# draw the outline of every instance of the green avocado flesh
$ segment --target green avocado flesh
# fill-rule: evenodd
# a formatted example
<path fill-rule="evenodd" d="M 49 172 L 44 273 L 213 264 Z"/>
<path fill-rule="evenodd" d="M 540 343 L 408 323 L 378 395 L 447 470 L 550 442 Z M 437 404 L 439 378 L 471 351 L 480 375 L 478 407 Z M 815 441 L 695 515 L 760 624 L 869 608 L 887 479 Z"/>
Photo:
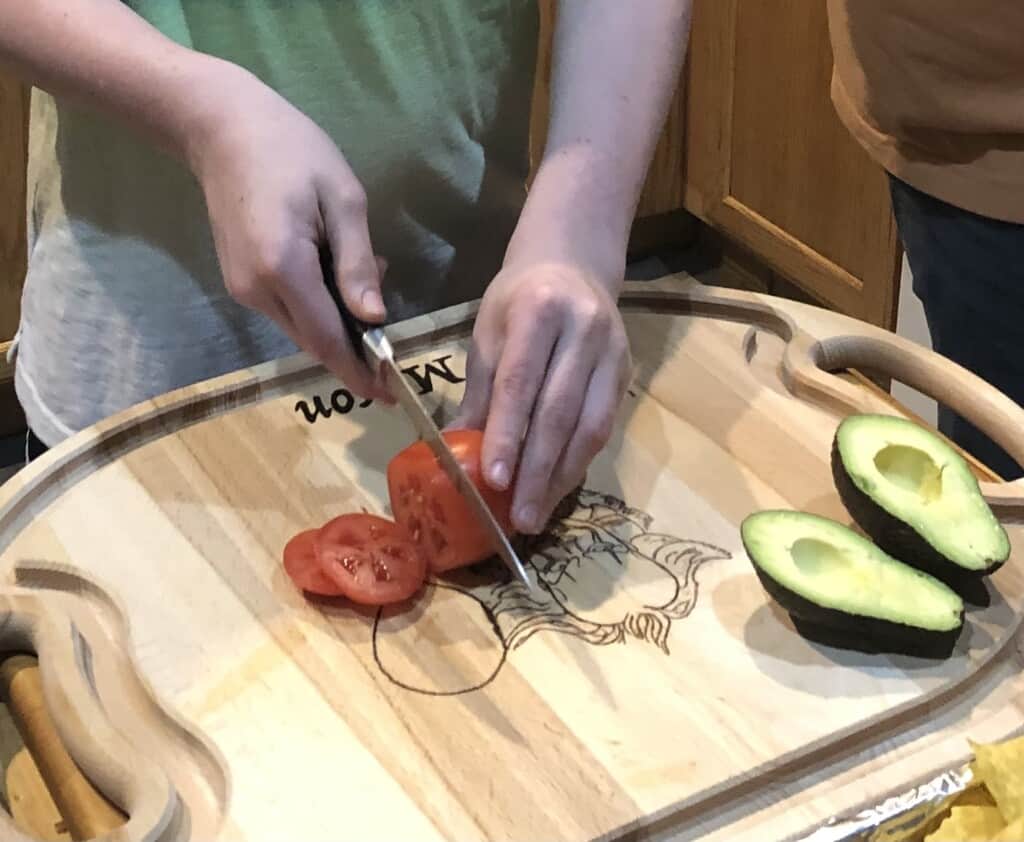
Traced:
<path fill-rule="evenodd" d="M 765 510 L 751 515 L 741 524 L 741 535 L 745 548 L 760 577 L 774 597 L 794 615 L 819 624 L 856 631 L 860 620 L 884 621 L 866 628 L 868 632 L 881 628 L 886 634 L 899 636 L 901 628 L 910 627 L 928 632 L 955 632 L 962 626 L 964 605 L 960 596 L 944 583 L 885 554 L 871 542 L 844 525 L 822 517 L 801 512 Z"/>
<path fill-rule="evenodd" d="M 966 461 L 940 437 L 908 419 L 879 415 L 855 415 L 843 420 L 836 433 L 834 447 L 836 481 L 855 520 L 880 547 L 904 561 L 920 567 L 921 555 L 934 555 L 931 564 L 951 563 L 968 572 L 983 573 L 993 570 L 1010 556 L 1009 537 L 981 494 L 979 486 Z M 941 569 L 924 568 L 941 576 Z"/>

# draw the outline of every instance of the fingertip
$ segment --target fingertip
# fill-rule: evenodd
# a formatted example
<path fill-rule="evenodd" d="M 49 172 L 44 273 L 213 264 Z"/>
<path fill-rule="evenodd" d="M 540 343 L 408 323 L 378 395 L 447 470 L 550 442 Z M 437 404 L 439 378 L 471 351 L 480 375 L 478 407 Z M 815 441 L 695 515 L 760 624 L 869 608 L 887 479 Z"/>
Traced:
<path fill-rule="evenodd" d="M 499 459 L 492 463 L 487 471 L 487 478 L 492 487 L 496 490 L 503 491 L 507 489 L 511 481 L 511 472 L 507 463 L 503 460 Z"/>
<path fill-rule="evenodd" d="M 363 291 L 359 299 L 359 304 L 362 311 L 360 315 L 366 321 L 378 322 L 383 320 L 386 315 L 386 309 L 380 292 L 377 289 L 369 288 Z"/>
<path fill-rule="evenodd" d="M 483 476 L 486 482 L 496 491 L 504 491 L 511 487 L 521 453 L 511 439 L 503 438 L 498 430 L 488 422 L 488 429 L 485 429 L 481 455 Z"/>
<path fill-rule="evenodd" d="M 514 527 L 521 533 L 526 534 L 537 534 L 542 526 L 540 512 L 537 506 L 531 502 L 518 507 L 514 510 L 512 518 Z"/>

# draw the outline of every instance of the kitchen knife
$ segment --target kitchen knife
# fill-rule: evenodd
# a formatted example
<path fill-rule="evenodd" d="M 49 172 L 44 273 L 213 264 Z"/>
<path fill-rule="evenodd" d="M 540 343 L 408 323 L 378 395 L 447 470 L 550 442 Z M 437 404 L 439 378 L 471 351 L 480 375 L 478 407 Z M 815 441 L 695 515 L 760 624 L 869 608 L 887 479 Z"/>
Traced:
<path fill-rule="evenodd" d="M 368 324 L 355 317 L 344 303 L 337 288 L 330 252 L 322 247 L 320 257 L 324 281 L 338 310 L 347 334 L 358 357 L 370 366 L 376 375 L 382 375 L 392 394 L 401 406 L 420 437 L 430 448 L 446 473 L 467 502 L 487 534 L 493 548 L 512 574 L 532 590 L 532 584 L 516 552 L 477 488 L 465 473 L 416 393 L 396 363 L 391 345 L 381 326 Z"/>

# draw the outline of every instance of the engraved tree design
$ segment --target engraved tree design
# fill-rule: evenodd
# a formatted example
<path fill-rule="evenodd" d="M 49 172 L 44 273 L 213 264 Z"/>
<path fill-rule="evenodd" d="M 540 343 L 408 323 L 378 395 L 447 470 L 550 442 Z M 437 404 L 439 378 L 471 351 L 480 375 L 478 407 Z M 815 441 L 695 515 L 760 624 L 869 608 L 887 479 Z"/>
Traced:
<path fill-rule="evenodd" d="M 698 597 L 697 570 L 706 562 L 729 559 L 729 552 L 712 544 L 650 531 L 652 517 L 609 494 L 582 489 L 565 502 L 544 535 L 524 544 L 522 555 L 535 586 L 533 592 L 511 577 L 497 561 L 460 573 L 449 581 L 435 582 L 431 586 L 457 592 L 477 602 L 493 628 L 497 647 L 493 672 L 482 680 L 467 681 L 463 687 L 443 686 L 420 670 L 409 676 L 396 658 L 388 658 L 384 636 L 394 634 L 380 613 L 374 628 L 374 651 L 379 668 L 393 683 L 415 692 L 446 696 L 481 688 L 495 678 L 507 655 L 539 632 L 563 633 L 600 647 L 632 639 L 654 645 L 669 656 L 669 635 L 673 622 L 691 614 Z M 446 685 L 459 684 L 449 676 Z M 400 633 L 410 633 L 406 624 Z"/>

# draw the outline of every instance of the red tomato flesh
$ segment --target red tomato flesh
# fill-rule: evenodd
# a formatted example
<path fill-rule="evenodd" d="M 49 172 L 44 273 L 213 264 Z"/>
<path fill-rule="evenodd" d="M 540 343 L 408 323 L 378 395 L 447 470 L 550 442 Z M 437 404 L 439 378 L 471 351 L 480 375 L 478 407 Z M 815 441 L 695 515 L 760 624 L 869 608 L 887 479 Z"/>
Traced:
<path fill-rule="evenodd" d="M 334 581 L 325 574 L 316 552 L 316 540 L 320 530 L 312 529 L 297 533 L 285 546 L 283 552 L 283 566 L 294 584 L 303 591 L 326 596 L 337 596 L 343 592 Z"/>
<path fill-rule="evenodd" d="M 319 531 L 316 543 L 316 551 L 322 571 L 346 597 L 360 604 L 379 605 L 402 601 L 416 593 L 424 583 L 427 565 L 418 548 L 394 521 L 367 513 L 346 513 L 327 522 Z"/>
<path fill-rule="evenodd" d="M 478 562 L 495 554 L 486 533 L 480 525 L 463 497 L 449 478 L 426 443 L 419 441 L 395 455 L 388 464 L 387 475 L 390 502 L 396 521 L 419 547 L 432 571 L 438 573 Z M 481 463 L 482 432 L 474 430 L 452 430 L 441 433 L 458 461 L 481 494 L 506 534 L 512 534 L 511 515 L 512 490 L 495 491 L 483 481 Z"/>

